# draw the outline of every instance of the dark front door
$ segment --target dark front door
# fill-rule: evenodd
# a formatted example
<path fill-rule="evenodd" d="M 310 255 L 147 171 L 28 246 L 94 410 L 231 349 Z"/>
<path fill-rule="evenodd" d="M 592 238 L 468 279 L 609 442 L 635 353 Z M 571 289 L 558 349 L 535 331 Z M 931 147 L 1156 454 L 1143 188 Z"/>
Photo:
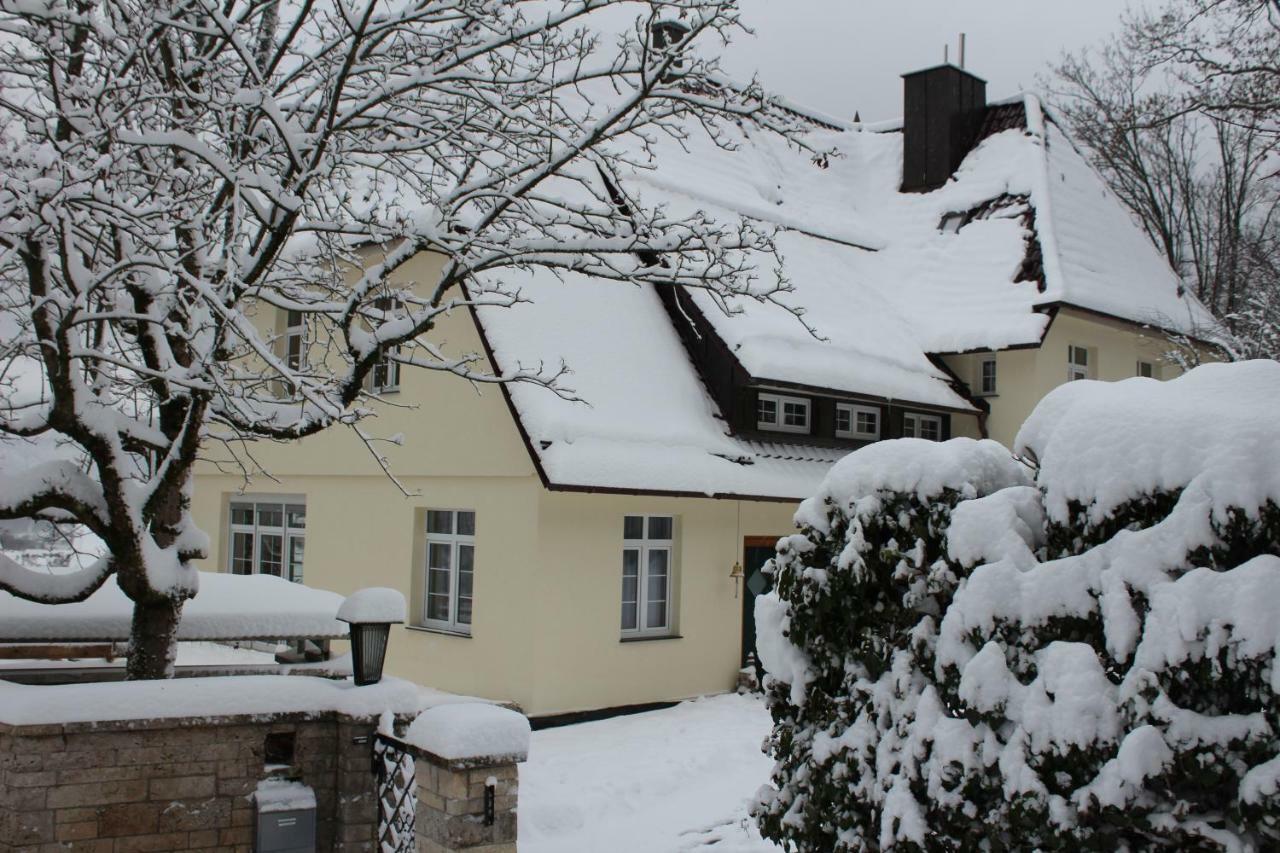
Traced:
<path fill-rule="evenodd" d="M 768 591 L 771 586 L 769 579 L 761 570 L 765 563 L 775 555 L 776 539 L 765 537 L 748 537 L 744 543 L 744 560 L 742 634 L 741 666 L 747 666 L 749 657 L 755 651 L 756 637 L 754 606 L 756 597 Z"/>

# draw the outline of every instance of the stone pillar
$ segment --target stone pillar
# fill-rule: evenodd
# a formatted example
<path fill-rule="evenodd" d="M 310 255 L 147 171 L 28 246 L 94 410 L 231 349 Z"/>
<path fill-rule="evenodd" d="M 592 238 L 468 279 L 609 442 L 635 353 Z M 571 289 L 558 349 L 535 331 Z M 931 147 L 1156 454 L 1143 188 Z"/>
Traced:
<path fill-rule="evenodd" d="M 447 760 L 423 750 L 414 749 L 417 796 L 415 824 L 418 853 L 516 853 L 518 784 L 517 762 L 524 760 L 524 755 L 498 756 L 460 760 Z M 491 821 L 486 815 L 486 788 L 493 787 Z"/>

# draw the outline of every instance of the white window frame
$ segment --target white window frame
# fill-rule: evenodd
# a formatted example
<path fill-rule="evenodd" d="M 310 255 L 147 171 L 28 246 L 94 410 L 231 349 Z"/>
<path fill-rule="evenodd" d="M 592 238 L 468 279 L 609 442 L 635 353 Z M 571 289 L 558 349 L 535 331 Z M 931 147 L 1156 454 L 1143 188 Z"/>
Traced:
<path fill-rule="evenodd" d="M 477 513 L 472 509 L 432 508 L 423 513 L 422 522 L 425 534 L 421 612 L 421 626 L 450 633 L 471 636 L 475 610 L 475 593 L 474 580 L 476 564 L 476 535 Z M 431 557 L 433 544 L 449 548 L 449 562 L 448 619 L 431 618 L 430 614 L 431 582 Z M 472 558 L 472 585 L 470 599 L 472 608 L 465 622 L 460 619 L 460 601 L 461 551 L 462 547 L 470 547 Z M 431 532 L 430 527 L 431 512 L 452 513 L 451 533 Z M 473 517 L 472 534 L 458 534 L 458 513 L 470 513 Z"/>
<path fill-rule="evenodd" d="M 399 352 L 399 347 L 395 346 L 388 349 L 368 374 L 368 387 L 370 392 L 376 394 L 394 393 L 400 391 L 400 384 L 401 364 L 392 357 Z M 379 371 L 383 372 L 382 381 L 379 381 Z"/>
<path fill-rule="evenodd" d="M 387 348 L 369 373 L 367 379 L 367 387 L 370 392 L 376 394 L 394 393 L 400 391 L 401 364 L 392 357 L 399 353 L 399 345 Z M 374 308 L 383 312 L 392 312 L 401 308 L 402 304 L 399 300 L 383 296 L 374 300 Z M 382 371 L 382 381 L 379 381 L 379 371 Z"/>
<path fill-rule="evenodd" d="M 279 536 L 281 543 L 280 565 L 281 569 L 279 576 L 297 583 L 303 583 L 305 570 L 306 506 L 305 495 L 255 495 L 233 496 L 229 497 L 226 572 L 232 574 L 262 574 L 264 536 Z M 252 536 L 252 553 L 248 572 L 237 571 L 236 543 L 238 534 Z M 260 523 L 259 507 L 279 507 L 281 512 L 281 525 L 264 525 Z M 252 523 L 235 523 L 234 509 L 245 506 L 251 507 Z M 290 509 L 301 507 L 303 521 L 301 525 L 290 524 Z M 293 556 L 295 545 L 303 550 L 302 558 L 295 563 Z"/>
<path fill-rule="evenodd" d="M 620 633 L 623 639 L 671 636 L 675 634 L 674 605 L 675 581 L 675 542 L 677 534 L 677 520 L 673 515 L 659 514 L 629 514 L 623 518 L 623 539 L 622 548 L 623 568 L 619 602 Z M 650 553 L 666 552 L 666 583 L 662 625 L 655 626 L 649 625 L 650 593 Z M 636 598 L 632 604 L 634 608 L 635 626 L 631 628 L 626 627 L 625 609 L 628 604 L 626 582 L 627 578 L 626 565 L 628 551 L 637 551 Z M 670 538 L 649 538 L 651 519 L 666 519 L 670 526 Z M 642 518 L 641 539 L 629 538 L 626 534 L 626 518 Z"/>
<path fill-rule="evenodd" d="M 290 370 L 300 371 L 305 363 L 306 346 L 305 335 L 305 315 L 300 311 L 284 310 L 283 359 Z M 294 352 L 293 342 L 297 340 L 297 353 Z M 296 325 L 292 323 L 294 313 L 298 321 Z"/>
<path fill-rule="evenodd" d="M 1068 381 L 1087 379 L 1091 378 L 1091 354 L 1088 347 L 1072 344 L 1068 347 L 1067 370 L 1067 377 Z M 1083 355 L 1083 364 L 1077 360 L 1077 354 Z"/>
<path fill-rule="evenodd" d="M 937 430 L 937 439 L 927 439 L 941 442 L 944 436 L 942 416 L 917 412 L 904 412 L 903 437 L 925 438 L 922 434 L 922 425 L 926 423 L 933 423 Z"/>
<path fill-rule="evenodd" d="M 998 373 L 997 360 L 995 356 L 980 358 L 977 364 L 978 368 L 977 375 L 978 396 L 995 396 L 998 392 Z M 990 365 L 990 385 L 986 384 L 988 377 L 986 371 L 988 365 Z"/>
<path fill-rule="evenodd" d="M 835 436 L 843 438 L 849 438 L 861 440 L 878 440 L 881 433 L 882 414 L 879 408 L 848 403 L 836 403 L 836 417 Z M 875 419 L 875 429 L 867 432 L 858 428 L 858 414 L 872 415 Z M 850 430 L 843 430 L 839 429 L 839 415 L 845 412 L 849 413 Z"/>
<path fill-rule="evenodd" d="M 760 419 L 759 402 L 757 404 L 757 426 L 758 430 L 802 434 L 810 434 L 812 419 L 812 409 L 811 402 L 808 398 L 764 392 L 759 392 L 758 401 L 775 403 L 775 420 L 771 422 Z M 803 406 L 805 420 L 803 425 L 785 424 L 785 408 L 787 404 Z"/>

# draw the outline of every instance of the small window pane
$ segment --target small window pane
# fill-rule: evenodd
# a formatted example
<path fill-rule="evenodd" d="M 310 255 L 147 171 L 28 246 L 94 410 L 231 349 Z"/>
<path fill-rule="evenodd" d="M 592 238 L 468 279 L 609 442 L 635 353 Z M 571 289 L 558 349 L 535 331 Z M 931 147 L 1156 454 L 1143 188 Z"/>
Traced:
<path fill-rule="evenodd" d="M 429 533 L 453 534 L 454 513 L 451 511 L 446 511 L 428 510 L 427 529 Z"/>
<path fill-rule="evenodd" d="M 303 316 L 301 311 L 293 310 L 289 310 L 287 313 L 287 325 L 291 328 L 303 326 Z"/>
<path fill-rule="evenodd" d="M 294 536 L 289 539 L 289 579 L 299 583 L 303 581 L 303 570 L 305 546 L 304 537 Z"/>
<path fill-rule="evenodd" d="M 296 370 L 300 368 L 302 363 L 302 338 L 301 334 L 290 334 L 287 339 L 287 355 L 286 362 L 288 367 L 292 370 Z"/>
<path fill-rule="evenodd" d="M 278 528 L 283 527 L 283 509 L 281 505 L 273 504 L 259 504 L 257 510 L 257 521 L 259 526 Z"/>
<path fill-rule="evenodd" d="M 666 628 L 666 612 L 669 552 L 664 549 L 653 549 L 648 552 L 648 571 L 646 579 L 646 596 L 647 602 L 645 628 Z"/>
<path fill-rule="evenodd" d="M 639 540 L 644 538 L 644 517 L 640 516 L 626 516 L 624 519 L 624 539 L 629 540 Z"/>
<path fill-rule="evenodd" d="M 449 601 L 449 597 L 447 593 L 441 594 L 433 593 L 429 593 L 428 598 L 427 617 L 433 620 L 448 621 Z"/>
<path fill-rule="evenodd" d="M 758 399 L 758 411 L 757 415 L 759 423 L 774 424 L 777 422 L 777 404 L 775 400 L 763 398 Z"/>
<path fill-rule="evenodd" d="M 451 569 L 452 561 L 452 549 L 450 545 L 441 543 L 429 543 L 428 548 L 428 567 L 432 569 L 439 569 L 447 571 Z"/>
<path fill-rule="evenodd" d="M 623 553 L 623 585 L 622 594 L 621 625 L 623 630 L 633 630 L 638 627 L 637 614 L 639 591 L 639 561 L 640 551 L 636 549 L 625 549 Z"/>
<path fill-rule="evenodd" d="M 235 532 L 232 536 L 232 554 L 231 569 L 234 574 L 252 574 L 253 570 L 254 544 L 254 534 L 244 532 Z"/>
<path fill-rule="evenodd" d="M 287 520 L 288 527 L 295 529 L 305 529 L 306 523 L 306 509 L 304 505 L 289 505 L 286 510 Z"/>
<path fill-rule="evenodd" d="M 795 426 L 802 427 L 807 425 L 808 417 L 808 408 L 806 404 L 788 402 L 784 404 L 784 424 L 788 426 Z"/>
<path fill-rule="evenodd" d="M 922 418 L 920 421 L 920 437 L 933 441 L 939 441 L 941 437 L 940 430 L 940 422 L 932 418 Z"/>
<path fill-rule="evenodd" d="M 470 624 L 472 613 L 474 555 L 474 546 L 468 545 L 458 545 L 458 609 L 457 622 L 461 624 Z"/>
<path fill-rule="evenodd" d="M 471 511 L 464 511 L 456 513 L 457 527 L 457 534 L 467 536 L 475 536 L 475 512 Z"/>
<path fill-rule="evenodd" d="M 281 535 L 267 534 L 259 537 L 259 573 L 277 576 L 282 576 L 283 560 L 283 544 Z"/>
<path fill-rule="evenodd" d="M 836 428 L 838 432 L 847 433 L 852 431 L 852 426 L 851 422 L 852 412 L 846 408 L 837 408 L 836 417 Z"/>
<path fill-rule="evenodd" d="M 862 434 L 871 435 L 878 434 L 878 417 L 875 413 L 858 411 L 857 416 L 857 432 Z"/>
<path fill-rule="evenodd" d="M 242 525 L 251 526 L 253 523 L 253 506 L 250 504 L 231 504 L 231 523 L 237 525 Z"/>
<path fill-rule="evenodd" d="M 1139 361 L 1137 374 L 1141 377 L 1152 378 L 1154 374 L 1153 365 L 1151 362 Z"/>
<path fill-rule="evenodd" d="M 648 539 L 653 540 L 668 540 L 672 539 L 673 520 L 671 517 L 650 517 L 648 521 L 649 528 Z"/>

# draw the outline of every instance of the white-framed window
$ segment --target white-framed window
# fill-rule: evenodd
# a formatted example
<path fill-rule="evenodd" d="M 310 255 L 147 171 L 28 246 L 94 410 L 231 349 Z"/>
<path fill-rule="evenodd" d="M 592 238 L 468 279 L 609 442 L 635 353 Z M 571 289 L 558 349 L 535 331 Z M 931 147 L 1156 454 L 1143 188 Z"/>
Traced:
<path fill-rule="evenodd" d="M 758 396 L 757 415 L 757 427 L 762 430 L 801 433 L 810 433 L 811 402 L 806 398 L 761 392 Z"/>
<path fill-rule="evenodd" d="M 400 378 L 401 364 L 392 357 L 399 353 L 399 346 L 389 348 L 383 353 L 383 357 L 375 364 L 367 379 L 367 387 L 370 392 L 379 394 L 397 392 L 400 386 Z M 378 310 L 385 312 L 393 312 L 402 307 L 400 301 L 385 296 L 376 298 L 373 306 Z"/>
<path fill-rule="evenodd" d="M 401 364 L 392 358 L 399 350 L 398 346 L 387 349 L 387 354 L 375 364 L 369 375 L 368 382 L 369 390 L 373 393 L 389 393 L 399 391 Z"/>
<path fill-rule="evenodd" d="M 622 564 L 621 631 L 623 638 L 666 635 L 672 632 L 672 592 L 674 537 L 674 518 L 670 516 L 635 516 L 624 516 Z"/>
<path fill-rule="evenodd" d="M 468 510 L 428 510 L 426 528 L 426 581 L 424 585 L 423 624 L 427 627 L 470 635 L 473 613 L 473 582 L 474 576 L 476 512 Z"/>
<path fill-rule="evenodd" d="M 995 356 L 981 359 L 978 366 L 978 382 L 979 394 L 983 396 L 994 396 L 997 392 L 997 362 Z"/>
<path fill-rule="evenodd" d="M 291 370 L 298 370 L 303 366 L 305 347 L 305 323 L 302 311 L 288 310 L 285 314 L 284 349 L 283 353 L 286 364 Z"/>
<path fill-rule="evenodd" d="M 1155 364 L 1149 361 L 1139 360 L 1136 366 L 1136 375 L 1140 377 L 1151 378 L 1159 378 Z"/>
<path fill-rule="evenodd" d="M 303 582 L 306 517 L 305 499 L 299 496 L 286 497 L 244 496 L 230 500 L 230 518 L 228 571 L 234 574 L 271 574 L 296 582 Z"/>
<path fill-rule="evenodd" d="M 842 403 L 837 403 L 835 432 L 837 437 L 865 440 L 877 440 L 880 435 L 880 412 L 878 408 Z"/>
<path fill-rule="evenodd" d="M 904 414 L 903 436 L 920 438 L 932 441 L 942 441 L 942 420 L 940 416 L 920 413 L 908 412 Z"/>
<path fill-rule="evenodd" d="M 1068 349 L 1068 381 L 1088 379 L 1090 374 L 1090 356 L 1088 348 L 1075 345 L 1070 345 Z"/>

